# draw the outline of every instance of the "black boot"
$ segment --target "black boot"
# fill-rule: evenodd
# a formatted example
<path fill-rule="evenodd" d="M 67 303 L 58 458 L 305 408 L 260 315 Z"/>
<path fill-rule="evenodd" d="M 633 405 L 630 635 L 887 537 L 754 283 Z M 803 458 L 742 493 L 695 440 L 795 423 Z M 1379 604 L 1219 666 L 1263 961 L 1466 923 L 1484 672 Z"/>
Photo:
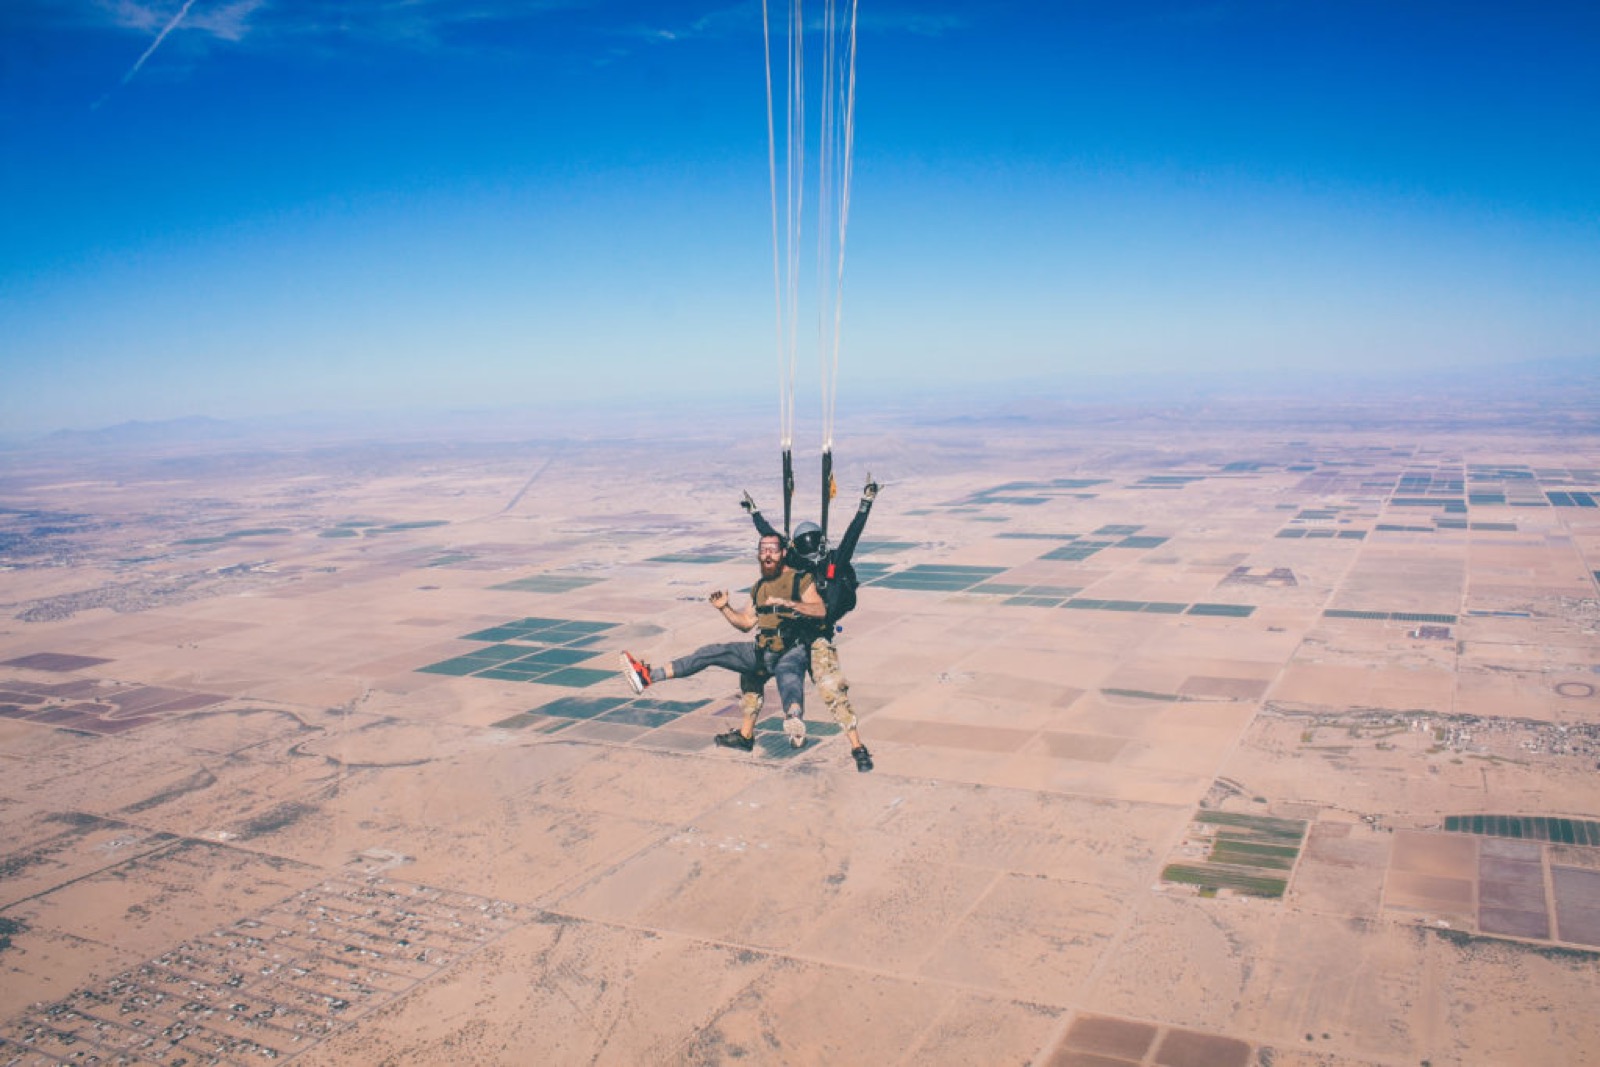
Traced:
<path fill-rule="evenodd" d="M 748 752 L 753 750 L 754 741 L 753 736 L 747 737 L 741 733 L 739 729 L 736 728 L 714 736 L 714 741 L 717 746 L 741 749 Z"/>

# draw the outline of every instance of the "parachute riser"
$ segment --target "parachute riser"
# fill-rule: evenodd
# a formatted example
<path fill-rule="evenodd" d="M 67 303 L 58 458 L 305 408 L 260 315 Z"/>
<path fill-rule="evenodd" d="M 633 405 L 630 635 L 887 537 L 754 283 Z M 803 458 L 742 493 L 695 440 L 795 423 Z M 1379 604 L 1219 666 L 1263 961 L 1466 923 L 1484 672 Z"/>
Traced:
<path fill-rule="evenodd" d="M 791 532 L 792 504 L 795 486 L 795 481 L 792 458 L 792 450 L 785 448 L 782 455 L 783 511 L 784 520 L 783 525 L 784 537 L 787 542 Z"/>
<path fill-rule="evenodd" d="M 834 491 L 834 486 L 832 468 L 832 453 L 830 448 L 822 453 L 821 480 L 821 494 L 820 517 L 819 525 L 826 539 L 828 525 L 829 503 Z"/>

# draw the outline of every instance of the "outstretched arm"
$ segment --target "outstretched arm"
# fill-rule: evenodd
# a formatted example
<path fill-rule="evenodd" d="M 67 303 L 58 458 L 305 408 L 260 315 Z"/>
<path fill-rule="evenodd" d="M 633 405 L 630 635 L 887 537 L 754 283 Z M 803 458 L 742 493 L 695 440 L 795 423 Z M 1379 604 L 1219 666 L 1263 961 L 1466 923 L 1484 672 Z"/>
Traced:
<path fill-rule="evenodd" d="M 839 544 L 834 556 L 837 561 L 842 563 L 849 562 L 865 526 L 869 514 L 879 489 L 878 484 L 870 479 L 870 474 L 869 479 L 863 489 L 861 499 L 857 511 Z"/>
<path fill-rule="evenodd" d="M 751 496 L 746 492 L 740 505 L 749 513 L 760 537 L 782 536 L 780 532 L 767 521 Z"/>

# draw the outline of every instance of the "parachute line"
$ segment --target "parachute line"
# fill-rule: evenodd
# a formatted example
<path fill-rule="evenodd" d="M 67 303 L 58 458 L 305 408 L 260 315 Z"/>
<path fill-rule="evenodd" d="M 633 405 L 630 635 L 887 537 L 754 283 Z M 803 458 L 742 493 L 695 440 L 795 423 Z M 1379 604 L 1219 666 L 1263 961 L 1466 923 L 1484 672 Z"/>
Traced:
<path fill-rule="evenodd" d="M 762 0 L 763 53 L 765 65 L 766 111 L 768 141 L 769 183 L 771 191 L 771 234 L 772 238 L 776 349 L 779 361 L 779 391 L 780 443 L 786 454 L 791 445 L 792 428 L 789 423 L 789 414 L 792 410 L 790 380 L 786 372 L 784 336 L 782 279 L 783 275 L 780 259 L 775 130 L 773 100 L 773 84 L 770 24 L 767 0 Z"/>
<path fill-rule="evenodd" d="M 841 346 L 844 269 L 853 161 L 855 110 L 857 0 L 850 0 L 847 30 L 837 23 L 834 0 L 829 0 L 827 33 L 828 77 L 824 90 L 825 104 L 823 139 L 822 193 L 826 207 L 819 206 L 819 217 L 826 211 L 831 217 L 819 219 L 819 291 L 823 296 L 818 305 L 821 314 L 819 346 L 822 389 L 824 454 L 830 453 L 833 447 L 839 359 Z"/>
<path fill-rule="evenodd" d="M 793 446 L 796 372 L 800 345 L 802 295 L 815 298 L 816 340 L 821 389 L 822 453 L 825 471 L 831 470 L 839 362 L 841 352 L 844 269 L 852 177 L 855 121 L 858 0 L 822 0 L 820 82 L 818 89 L 814 292 L 802 293 L 802 245 L 806 243 L 807 109 L 803 0 L 789 0 L 785 128 L 782 227 L 779 223 L 780 200 L 772 21 L 769 0 L 762 0 L 774 275 L 775 325 L 780 382 L 780 443 L 787 458 Z M 789 513 L 791 480 L 785 479 L 785 513 Z"/>

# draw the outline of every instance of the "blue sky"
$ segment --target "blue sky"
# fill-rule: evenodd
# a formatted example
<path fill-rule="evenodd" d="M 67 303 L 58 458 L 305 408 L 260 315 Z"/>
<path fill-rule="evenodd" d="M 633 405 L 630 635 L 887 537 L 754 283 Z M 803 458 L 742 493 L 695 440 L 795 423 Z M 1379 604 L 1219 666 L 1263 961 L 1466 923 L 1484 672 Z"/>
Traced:
<path fill-rule="evenodd" d="M 0 25 L 0 431 L 33 431 L 179 416 L 629 400 L 687 403 L 777 392 L 760 1 L 522 0 L 6 0 Z M 1600 9 L 1591 3 L 1415 3 L 1398 0 L 1055 3 L 861 0 L 858 111 L 840 380 L 841 400 L 899 388 L 1073 390 L 1112 375 L 1273 375 L 1299 371 L 1424 371 L 1600 356 Z"/>

